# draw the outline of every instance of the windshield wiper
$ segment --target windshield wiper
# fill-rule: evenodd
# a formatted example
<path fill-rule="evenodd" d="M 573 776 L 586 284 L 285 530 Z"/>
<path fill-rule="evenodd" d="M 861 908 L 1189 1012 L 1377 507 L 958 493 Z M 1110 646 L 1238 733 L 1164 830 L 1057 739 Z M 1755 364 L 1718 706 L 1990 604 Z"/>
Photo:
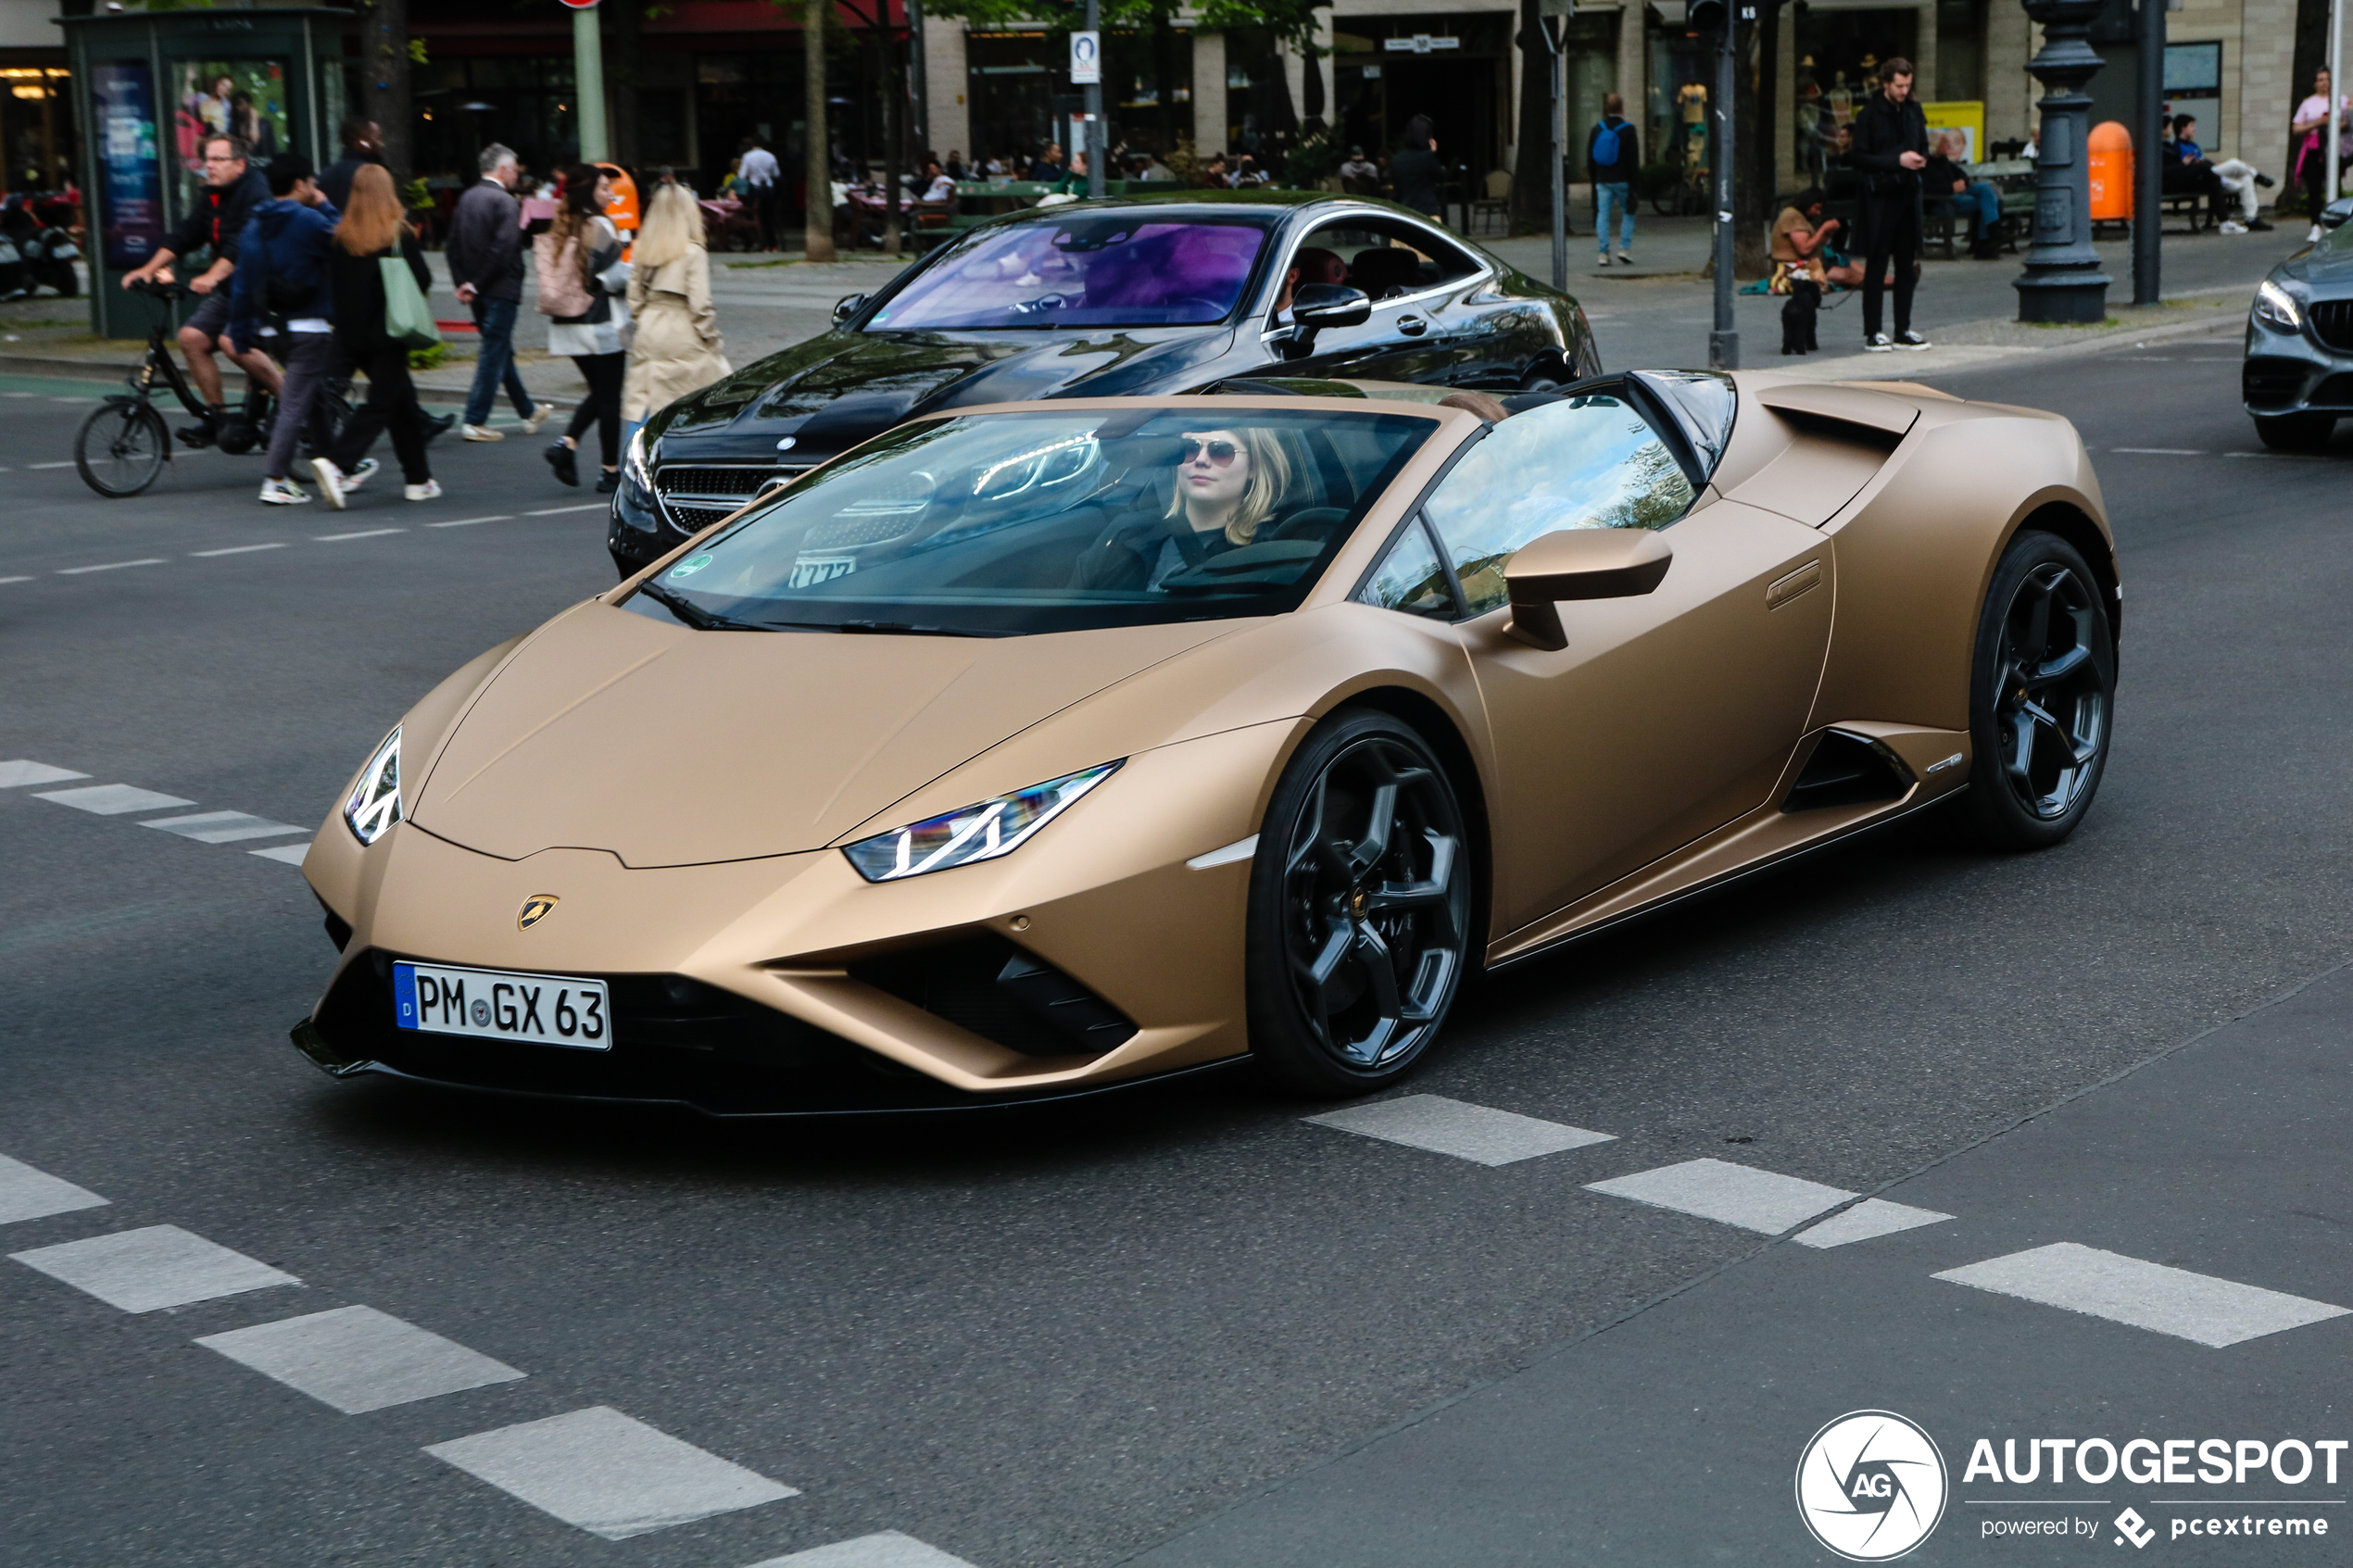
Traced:
<path fill-rule="evenodd" d="M 922 625 L 901 621 L 868 620 L 854 620 L 837 623 L 837 629 L 844 633 L 874 634 L 898 634 L 964 637 L 992 637 L 1002 633 L 950 627 Z"/>
<path fill-rule="evenodd" d="M 697 605 L 675 591 L 664 588 L 657 582 L 648 581 L 640 585 L 638 592 L 652 597 L 669 608 L 676 618 L 692 627 L 701 630 L 732 630 L 762 631 L 770 629 L 757 623 L 732 619 Z"/>

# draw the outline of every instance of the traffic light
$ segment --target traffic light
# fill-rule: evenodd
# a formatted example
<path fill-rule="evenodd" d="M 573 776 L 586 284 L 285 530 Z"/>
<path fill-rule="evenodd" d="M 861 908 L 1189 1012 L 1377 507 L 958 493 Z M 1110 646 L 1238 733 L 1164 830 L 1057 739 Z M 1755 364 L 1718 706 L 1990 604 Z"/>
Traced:
<path fill-rule="evenodd" d="M 1711 32 L 1719 30 L 1725 25 L 1728 10 L 1728 0 L 1692 0 L 1686 12 L 1686 25 L 1692 31 Z"/>

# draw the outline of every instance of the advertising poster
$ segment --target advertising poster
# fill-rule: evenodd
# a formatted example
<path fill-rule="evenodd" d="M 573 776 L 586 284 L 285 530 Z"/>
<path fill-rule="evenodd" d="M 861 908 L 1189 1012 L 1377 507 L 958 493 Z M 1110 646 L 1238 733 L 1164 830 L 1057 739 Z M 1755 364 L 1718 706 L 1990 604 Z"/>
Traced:
<path fill-rule="evenodd" d="M 250 162 L 258 166 L 291 146 L 285 63 L 279 59 L 176 61 L 174 142 L 190 200 L 204 182 L 203 138 L 226 132 L 245 139 L 250 149 Z"/>
<path fill-rule="evenodd" d="M 164 230 L 160 159 L 153 84 L 146 64 L 134 62 L 104 62 L 93 67 L 93 92 L 104 180 L 103 260 L 107 269 L 129 270 L 144 264 L 161 245 Z"/>
<path fill-rule="evenodd" d="M 1923 102 L 1921 106 L 1928 132 L 1931 149 L 1960 162 L 1973 163 L 1984 158 L 1984 104 L 1981 101 Z M 1961 139 L 1958 150 L 1947 144 L 1949 137 L 1956 134 Z"/>

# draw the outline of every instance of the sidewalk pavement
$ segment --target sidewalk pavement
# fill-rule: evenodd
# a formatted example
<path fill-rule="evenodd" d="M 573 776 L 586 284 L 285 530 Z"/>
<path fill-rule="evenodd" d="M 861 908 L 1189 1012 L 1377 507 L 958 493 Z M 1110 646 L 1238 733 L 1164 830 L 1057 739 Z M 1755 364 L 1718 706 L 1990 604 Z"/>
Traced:
<path fill-rule="evenodd" d="M 1831 379 L 1850 376 L 1902 377 L 1951 370 L 2120 338 L 2142 343 L 2208 332 L 2242 320 L 2253 289 L 2272 265 L 2302 245 L 2301 232 L 2286 222 L 2274 232 L 2233 236 L 2168 234 L 2164 259 L 2165 300 L 2159 307 L 2133 307 L 2129 245 L 2108 241 L 2098 247 L 2111 280 L 2109 325 L 2032 328 L 2015 320 L 2020 258 L 1925 262 L 1913 324 L 1936 344 L 1930 353 L 1872 356 L 1862 367 L 1858 295 L 1833 295 L 1818 324 L 1822 353 L 1801 358 L 1780 356 L 1780 297 L 1736 295 L 1743 366 Z M 1644 217 L 1637 226 L 1634 267 L 1596 268 L 1590 222 L 1570 238 L 1569 292 L 1582 303 L 1609 368 L 1704 366 L 1713 318 L 1713 284 L 1700 273 L 1708 257 L 1712 229 L 1706 219 Z M 836 301 L 886 284 L 905 263 L 879 257 L 813 265 L 791 257 L 729 254 L 712 257 L 713 299 L 730 358 L 738 368 L 827 330 Z M 137 340 L 101 340 L 88 334 L 85 301 L 40 298 L 0 307 L 0 371 L 62 373 L 135 365 L 145 345 Z M 546 327 L 527 291 L 516 337 L 526 384 L 564 405 L 577 401 L 585 387 L 573 367 L 545 353 Z M 462 403 L 472 380 L 472 333 L 452 332 L 450 361 L 416 378 L 422 397 L 442 405 Z M 1551 277 L 1549 236 L 1478 240 L 1478 244 L 1541 282 Z M 448 291 L 445 261 L 435 254 L 433 307 L 443 321 L 467 321 L 471 314 Z"/>

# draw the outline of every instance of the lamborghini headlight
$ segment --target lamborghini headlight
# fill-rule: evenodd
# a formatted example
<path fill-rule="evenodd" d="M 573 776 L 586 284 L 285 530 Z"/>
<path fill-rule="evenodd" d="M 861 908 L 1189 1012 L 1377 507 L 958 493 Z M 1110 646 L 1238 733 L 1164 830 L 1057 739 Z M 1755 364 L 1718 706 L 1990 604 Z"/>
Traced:
<path fill-rule="evenodd" d="M 1117 759 L 849 844 L 843 852 L 868 882 L 897 880 L 1001 857 L 1014 850 L 1123 764 Z"/>
<path fill-rule="evenodd" d="M 2301 304 L 2294 295 L 2275 282 L 2267 280 L 2259 286 L 2252 313 L 2258 321 L 2279 332 L 2299 332 L 2304 325 Z"/>
<path fill-rule="evenodd" d="M 396 726 L 383 741 L 361 773 L 343 809 L 343 817 L 349 830 L 363 846 L 373 845 L 403 814 L 400 788 L 401 729 Z"/>

